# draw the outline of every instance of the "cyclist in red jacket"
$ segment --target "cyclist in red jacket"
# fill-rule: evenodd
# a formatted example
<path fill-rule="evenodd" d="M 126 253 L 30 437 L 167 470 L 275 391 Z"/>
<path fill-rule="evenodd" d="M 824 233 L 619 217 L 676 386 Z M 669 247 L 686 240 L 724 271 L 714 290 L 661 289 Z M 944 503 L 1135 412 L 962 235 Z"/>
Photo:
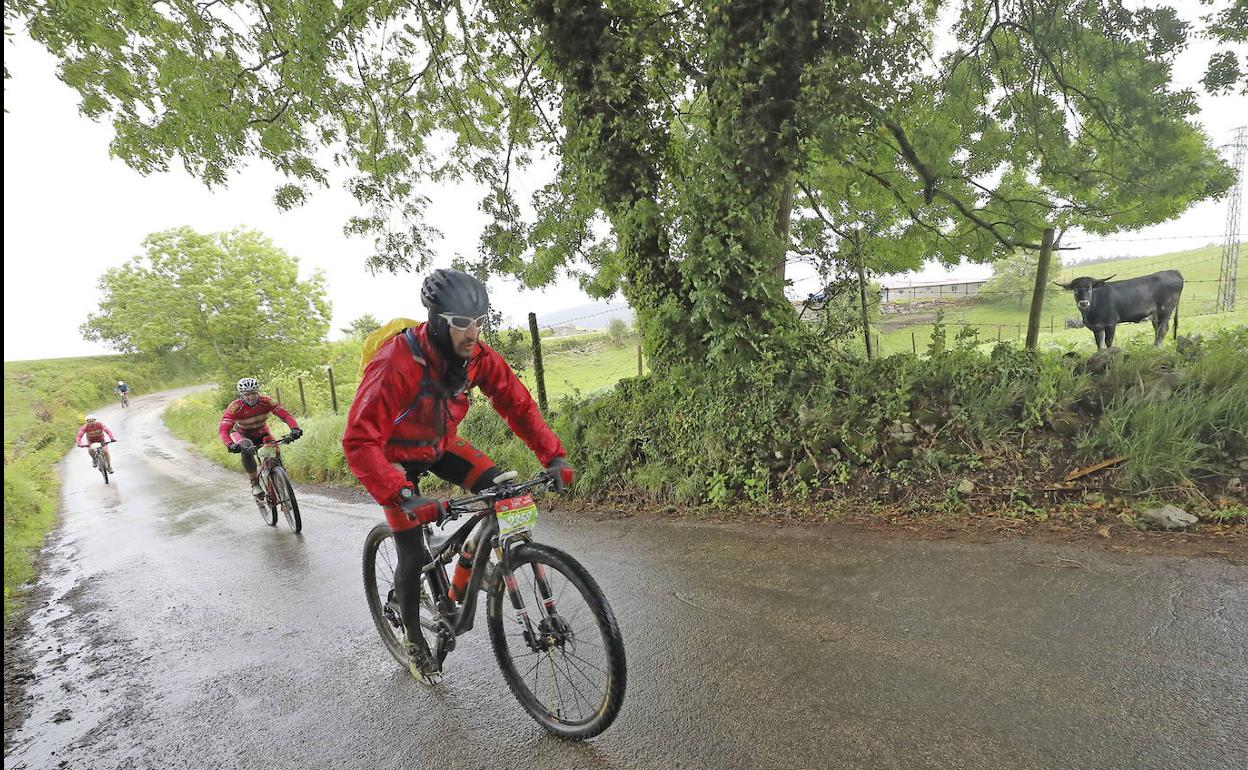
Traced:
<path fill-rule="evenodd" d="M 89 449 L 90 443 L 102 443 L 102 449 L 107 468 L 110 474 L 114 472 L 111 463 L 111 457 L 107 447 L 108 443 L 117 441 L 109 428 L 92 415 L 87 415 L 85 419 L 85 423 L 80 429 L 74 442 L 80 447 Z M 96 468 L 96 460 L 92 455 L 92 467 Z M 109 441 L 103 440 L 106 434 Z M 88 440 L 83 442 L 84 437 Z"/>
<path fill-rule="evenodd" d="M 439 522 L 446 511 L 445 502 L 420 496 L 419 479 L 427 471 L 471 491 L 486 489 L 500 472 L 492 460 L 457 434 L 457 426 L 469 408 L 468 390 L 476 386 L 555 478 L 558 489 L 572 483 L 573 470 L 565 459 L 566 451 L 544 420 L 530 394 L 500 354 L 478 339 L 489 310 L 485 284 L 461 271 L 441 269 L 433 272 L 423 283 L 422 300 L 429 312 L 428 322 L 401 332 L 382 346 L 366 366 L 349 413 L 343 439 L 344 454 L 352 472 L 383 507 L 394 538 L 399 560 L 394 573 L 396 597 L 404 623 L 410 673 L 418 680 L 430 684 L 439 672 L 419 631 L 420 574 L 430 559 L 422 535 L 421 525 Z"/>
<path fill-rule="evenodd" d="M 242 451 L 274 439 L 267 427 L 268 415 L 274 414 L 288 425 L 293 438 L 298 438 L 303 434 L 293 415 L 272 398 L 259 394 L 259 382 L 250 376 L 238 380 L 237 389 L 240 397 L 232 402 L 225 410 L 219 425 L 219 436 L 230 452 L 243 454 L 241 462 L 251 481 L 251 493 L 259 499 L 265 496 L 258 480 L 258 467 L 253 453 Z"/>

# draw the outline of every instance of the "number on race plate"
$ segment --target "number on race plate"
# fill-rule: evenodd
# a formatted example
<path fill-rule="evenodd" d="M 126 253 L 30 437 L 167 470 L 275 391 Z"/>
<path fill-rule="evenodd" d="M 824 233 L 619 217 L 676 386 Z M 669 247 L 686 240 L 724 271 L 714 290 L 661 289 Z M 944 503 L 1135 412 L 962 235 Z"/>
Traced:
<path fill-rule="evenodd" d="M 496 505 L 496 512 L 499 525 L 499 537 L 504 537 L 532 530 L 536 525 L 538 517 L 538 510 L 532 496 L 527 494 L 501 501 Z"/>

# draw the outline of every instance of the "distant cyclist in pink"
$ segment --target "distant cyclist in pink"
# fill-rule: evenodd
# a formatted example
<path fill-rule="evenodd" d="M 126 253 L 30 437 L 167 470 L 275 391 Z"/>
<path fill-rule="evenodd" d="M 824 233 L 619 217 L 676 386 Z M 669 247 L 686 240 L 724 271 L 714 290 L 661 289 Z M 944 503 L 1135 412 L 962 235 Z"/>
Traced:
<path fill-rule="evenodd" d="M 269 414 L 275 415 L 287 424 L 293 437 L 298 438 L 303 434 L 293 415 L 272 398 L 260 395 L 258 382 L 255 378 L 248 377 L 238 380 L 237 389 L 240 397 L 232 402 L 225 410 L 219 425 L 219 436 L 230 452 L 243 454 L 242 463 L 250 478 L 252 494 L 259 499 L 265 496 L 258 480 L 258 469 L 254 454 L 242 451 L 274 439 L 267 427 Z"/>
<path fill-rule="evenodd" d="M 76 446 L 89 449 L 91 443 L 101 443 L 104 458 L 109 472 L 113 473 L 110 454 L 106 444 L 117 441 L 109 428 L 92 415 L 88 415 L 85 419 L 85 423 L 78 432 L 75 440 Z M 96 460 L 92 454 L 92 467 L 96 468 Z M 103 440 L 106 434 L 109 441 Z M 84 436 L 88 440 L 83 443 Z"/>

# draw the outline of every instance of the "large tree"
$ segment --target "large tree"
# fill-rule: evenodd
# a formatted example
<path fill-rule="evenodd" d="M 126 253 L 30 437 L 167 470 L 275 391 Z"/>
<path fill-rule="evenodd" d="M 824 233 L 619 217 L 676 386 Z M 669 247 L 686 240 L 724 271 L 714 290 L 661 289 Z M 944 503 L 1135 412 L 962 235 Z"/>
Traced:
<path fill-rule="evenodd" d="M 423 220 L 419 183 L 469 177 L 488 187 L 481 207 L 489 216 L 479 268 L 516 274 L 536 286 L 572 269 L 592 294 L 624 293 L 636 309 L 652 353 L 660 357 L 740 359 L 791 341 L 795 324 L 783 298 L 783 270 L 797 183 L 818 158 L 831 158 L 851 173 L 884 187 L 901 214 L 884 212 L 888 239 L 916 229 L 982 258 L 1033 240 L 1037 227 L 1065 211 L 1093 230 L 1100 209 L 1140 213 L 1107 229 L 1143 224 L 1223 184 L 1206 139 L 1190 125 L 1191 93 L 1170 90 L 1168 61 L 1192 33 L 1167 7 L 1130 11 L 1121 0 L 631 0 L 399 0 L 391 2 L 305 0 L 121 3 L 110 0 L 13 0 L 5 9 L 63 61 L 61 77 L 83 95 L 82 111 L 116 126 L 113 152 L 140 171 L 160 171 L 176 160 L 211 184 L 221 184 L 247 158 L 263 157 L 291 179 L 275 193 L 279 206 L 295 206 L 338 165 L 352 170 L 347 184 L 363 208 L 346 229 L 376 237 L 375 267 L 420 268 L 430 259 L 433 231 Z M 518 200 L 512 175 L 543 157 L 555 161 L 555 176 L 531 201 Z M 940 60 L 930 56 L 935 21 L 947 7 L 960 12 L 956 51 Z M 1143 179 L 1152 189 L 1123 193 L 1114 181 Z"/>
<path fill-rule="evenodd" d="M 184 227 L 151 234 L 144 240 L 144 254 L 106 272 L 100 280 L 101 304 L 82 326 L 83 335 L 124 352 L 157 353 L 182 350 L 195 357 L 205 370 L 216 372 L 225 379 L 261 374 L 281 365 L 299 366 L 317 363 L 309 359 L 323 341 L 329 325 L 330 305 L 326 300 L 324 280 L 319 271 L 305 280 L 298 279 L 298 262 L 258 232 L 246 230 L 204 235 Z"/>
<path fill-rule="evenodd" d="M 1105 234 L 1158 223 L 1178 215 L 1196 201 L 1225 193 L 1234 178 L 1194 119 L 1198 109 L 1192 91 L 1171 89 L 1171 62 L 1187 43 L 1191 30 L 1166 6 L 1132 12 L 1117 3 L 1094 0 L 969 0 L 961 5 L 952 42 L 941 56 L 928 51 L 930 65 L 890 90 L 865 94 L 858 112 L 842 109 L 829 112 L 817 134 L 821 155 L 808 165 L 807 182 L 841 228 L 874 235 L 868 254 L 880 253 L 887 269 L 913 269 L 921 259 L 986 261 L 1006 257 L 1019 247 L 1036 248 L 1045 227 Z"/>

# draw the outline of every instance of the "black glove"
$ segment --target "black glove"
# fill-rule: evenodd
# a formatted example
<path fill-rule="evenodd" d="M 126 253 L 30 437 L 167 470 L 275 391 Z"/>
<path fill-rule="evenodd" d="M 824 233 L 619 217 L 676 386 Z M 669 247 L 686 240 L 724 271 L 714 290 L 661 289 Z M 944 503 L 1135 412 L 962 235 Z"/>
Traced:
<path fill-rule="evenodd" d="M 226 448 L 231 453 L 242 453 L 242 446 L 237 443 L 229 443 Z"/>
<path fill-rule="evenodd" d="M 298 428 L 294 428 L 290 430 L 289 434 L 291 441 L 296 440 L 300 438 L 303 434 L 302 429 Z"/>
<path fill-rule="evenodd" d="M 564 457 L 555 457 L 546 468 L 547 472 L 552 476 L 552 485 L 555 491 L 561 493 L 571 486 L 574 479 L 575 472 L 573 467 L 568 463 Z"/>

